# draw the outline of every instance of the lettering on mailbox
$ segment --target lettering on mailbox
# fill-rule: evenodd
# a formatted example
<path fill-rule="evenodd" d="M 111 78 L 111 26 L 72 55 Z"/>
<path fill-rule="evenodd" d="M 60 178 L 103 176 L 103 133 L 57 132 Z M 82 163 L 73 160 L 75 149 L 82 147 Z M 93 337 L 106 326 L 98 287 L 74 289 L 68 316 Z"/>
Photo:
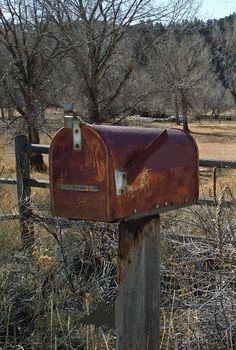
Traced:
<path fill-rule="evenodd" d="M 87 192 L 99 192 L 99 190 L 97 186 L 93 185 L 87 185 L 69 184 L 59 184 L 59 188 L 62 190 L 72 191 Z"/>

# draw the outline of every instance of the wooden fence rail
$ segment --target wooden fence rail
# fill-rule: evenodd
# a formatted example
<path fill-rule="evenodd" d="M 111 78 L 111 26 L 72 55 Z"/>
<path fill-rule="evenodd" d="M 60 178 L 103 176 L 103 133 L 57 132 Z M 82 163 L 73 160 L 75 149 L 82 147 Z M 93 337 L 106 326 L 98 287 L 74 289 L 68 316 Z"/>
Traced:
<path fill-rule="evenodd" d="M 220 160 L 200 159 L 199 161 L 199 165 L 203 167 L 210 167 L 223 168 L 227 168 L 236 169 L 236 161 L 230 161 Z"/>
<path fill-rule="evenodd" d="M 30 161 L 29 156 L 31 152 L 45 154 L 49 154 L 49 145 L 29 144 L 25 135 L 18 135 L 15 139 L 15 148 L 16 170 L 16 178 L 0 178 L 0 185 L 17 185 L 17 190 L 19 211 L 19 215 L 7 214 L 0 214 L 0 221 L 19 218 L 20 222 L 20 228 L 23 244 L 26 246 L 33 243 L 34 235 L 33 222 L 38 222 L 39 216 L 33 214 L 30 201 L 31 193 L 31 187 L 44 188 L 49 188 L 49 180 L 30 179 Z M 205 159 L 200 159 L 199 164 L 200 167 L 227 168 L 236 169 L 236 161 L 228 161 Z M 216 198 L 211 197 L 209 198 L 200 198 L 196 204 L 213 206 L 217 205 Z M 51 222 L 53 219 L 49 217 L 40 216 L 40 221 Z M 233 204 L 232 201 L 225 200 L 223 205 L 228 208 Z"/>
<path fill-rule="evenodd" d="M 30 187 L 47 188 L 49 188 L 49 180 L 45 180 L 29 179 L 25 179 L 27 183 Z M 17 181 L 16 179 L 6 178 L 0 178 L 0 184 L 5 185 L 17 185 Z"/>

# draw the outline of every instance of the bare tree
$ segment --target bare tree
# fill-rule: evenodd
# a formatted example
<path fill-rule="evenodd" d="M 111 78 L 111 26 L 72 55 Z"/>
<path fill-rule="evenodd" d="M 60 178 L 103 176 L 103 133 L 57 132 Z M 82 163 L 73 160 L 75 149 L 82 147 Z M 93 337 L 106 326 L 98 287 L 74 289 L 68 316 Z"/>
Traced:
<path fill-rule="evenodd" d="M 183 117 L 183 126 L 184 130 L 189 131 L 187 116 L 188 112 L 199 89 L 203 89 L 206 84 L 207 78 L 210 71 L 210 54 L 209 49 L 200 36 L 196 34 L 189 37 L 188 35 L 179 35 L 174 32 L 167 34 L 156 47 L 156 52 L 158 59 L 156 71 L 156 79 L 159 78 L 159 83 L 162 87 L 162 93 L 167 93 L 172 95 L 175 102 L 175 108 L 178 114 L 179 110 L 181 110 Z"/>
<path fill-rule="evenodd" d="M 234 19 L 232 23 L 225 24 L 224 28 L 216 27 L 213 34 L 214 42 L 214 46 L 213 50 L 219 79 L 224 87 L 229 90 L 236 104 L 236 57 L 235 53 L 236 49 L 236 19 Z"/>
<path fill-rule="evenodd" d="M 179 0 L 171 1 L 164 6 L 154 6 L 151 0 L 95 0 L 91 1 L 79 0 L 46 0 L 48 7 L 54 14 L 54 19 L 59 28 L 61 39 L 67 51 L 67 62 L 73 62 L 77 77 L 77 83 L 85 96 L 86 111 L 91 121 L 100 122 L 102 117 L 122 111 L 128 107 L 121 103 L 122 108 L 117 108 L 117 101 L 128 82 L 133 79 L 132 74 L 142 58 L 150 43 L 144 40 L 141 21 L 174 21 L 185 16 L 193 6 L 195 0 Z M 140 94 L 140 100 L 144 99 L 146 92 Z"/>
<path fill-rule="evenodd" d="M 3 78 L 4 86 L 13 105 L 26 122 L 29 142 L 36 143 L 40 143 L 39 130 L 39 123 L 44 111 L 44 99 L 50 75 L 54 68 L 56 58 L 58 54 L 58 42 L 52 30 L 50 12 L 43 6 L 39 0 L 5 0 L 0 2 L 0 39 L 1 51 L 0 56 L 1 64 L 4 65 L 4 71 Z M 42 172 L 45 168 L 42 155 L 33 154 L 31 157 L 31 164 L 38 170 Z M 13 84 L 15 88 L 13 92 L 12 87 Z"/>
<path fill-rule="evenodd" d="M 220 81 L 216 79 L 216 75 L 210 74 L 205 85 L 203 89 L 199 89 L 196 100 L 194 104 L 194 112 L 196 116 L 205 115 L 210 112 L 211 117 L 220 121 L 220 116 L 222 112 L 233 107 L 234 103 L 233 98 L 229 91 L 223 87 Z"/>

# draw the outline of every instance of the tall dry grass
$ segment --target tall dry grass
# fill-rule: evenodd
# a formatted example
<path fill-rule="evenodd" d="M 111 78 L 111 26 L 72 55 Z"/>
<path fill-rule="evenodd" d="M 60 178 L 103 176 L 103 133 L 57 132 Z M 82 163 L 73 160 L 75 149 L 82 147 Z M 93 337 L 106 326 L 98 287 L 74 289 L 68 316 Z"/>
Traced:
<path fill-rule="evenodd" d="M 35 246 L 31 253 L 22 250 L 17 221 L 0 222 L 0 349 L 75 349 L 100 350 L 115 349 L 115 332 L 110 327 L 117 287 L 117 249 L 118 229 L 116 224 L 93 223 L 84 221 L 67 223 L 60 221 L 45 224 L 39 220 L 35 225 Z M 236 308 L 235 281 L 236 261 L 236 204 L 230 209 L 223 208 L 223 194 L 217 208 L 198 206 L 167 213 L 162 215 L 161 244 L 161 314 L 162 318 L 161 349 L 165 350 L 180 349 L 193 350 L 197 349 L 234 350 L 236 343 Z M 37 197 L 39 207 L 47 214 L 48 197 Z M 104 309 L 99 323 L 95 309 L 101 309 L 101 304 Z M 232 196 L 229 191 L 224 195 Z M 89 317 L 93 312 L 96 317 Z"/>
<path fill-rule="evenodd" d="M 0 263 L 0 349 L 7 349 L 104 349 L 114 347 L 114 332 L 107 329 L 81 323 L 81 319 L 88 315 L 95 305 L 105 299 L 110 299 L 115 296 L 116 284 L 115 252 L 113 238 L 113 229 L 86 223 L 80 223 L 67 227 L 61 226 L 60 222 L 56 225 L 50 226 L 42 224 L 35 224 L 35 243 L 32 253 L 22 250 L 19 235 L 19 229 L 17 223 L 11 222 L 0 222 Z"/>
<path fill-rule="evenodd" d="M 229 190 L 225 189 L 219 199 L 217 208 L 198 206 L 192 207 L 182 211 L 178 214 L 172 213 L 162 219 L 163 230 L 172 233 L 168 240 L 162 239 L 162 302 L 163 320 L 162 349 L 221 349 L 234 350 L 236 345 L 236 296 L 235 292 L 236 282 L 236 261 L 235 257 L 236 249 L 236 205 L 229 209 L 223 208 L 223 193 Z"/>

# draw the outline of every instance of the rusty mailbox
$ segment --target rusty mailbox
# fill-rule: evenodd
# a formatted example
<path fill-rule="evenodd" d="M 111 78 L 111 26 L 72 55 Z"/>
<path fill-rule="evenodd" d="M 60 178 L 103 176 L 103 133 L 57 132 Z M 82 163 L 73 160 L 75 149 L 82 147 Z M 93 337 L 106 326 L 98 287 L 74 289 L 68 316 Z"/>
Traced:
<path fill-rule="evenodd" d="M 74 117 L 68 116 L 65 120 L 65 127 L 59 130 L 52 141 L 50 149 L 50 183 L 52 203 L 52 211 L 54 215 L 74 219 L 80 219 L 102 221 L 116 221 L 156 214 L 161 211 L 184 206 L 195 202 L 198 197 L 198 150 L 195 142 L 191 135 L 179 129 L 167 129 L 132 127 L 125 127 L 94 125 L 86 124 Z"/>

